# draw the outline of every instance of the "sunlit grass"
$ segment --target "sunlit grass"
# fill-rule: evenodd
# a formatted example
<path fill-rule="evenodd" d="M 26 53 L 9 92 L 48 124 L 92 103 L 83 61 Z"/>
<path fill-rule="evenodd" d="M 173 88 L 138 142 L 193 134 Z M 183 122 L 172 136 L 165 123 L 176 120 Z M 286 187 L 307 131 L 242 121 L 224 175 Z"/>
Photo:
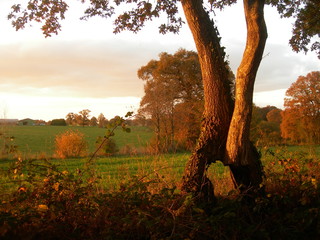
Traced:
<path fill-rule="evenodd" d="M 163 177 L 168 183 L 178 185 L 180 184 L 182 178 L 185 165 L 191 153 L 176 153 L 174 154 L 150 155 L 136 155 L 130 156 L 120 155 L 108 157 L 97 157 L 92 160 L 92 164 L 97 174 L 101 179 L 101 188 L 106 189 L 118 189 L 122 182 L 127 181 L 134 176 L 142 176 L 157 175 Z M 290 159 L 293 155 L 297 161 L 299 157 L 304 161 L 307 159 L 319 159 L 319 152 L 320 146 L 315 146 L 311 152 L 309 147 L 276 148 L 270 149 L 262 149 L 262 163 L 267 169 L 272 165 L 276 165 L 271 169 L 279 173 L 283 172 L 283 167 L 278 163 L 282 159 Z M 231 180 L 229 168 L 224 166 L 220 161 L 211 165 L 208 171 L 208 177 L 212 180 L 215 187 L 215 191 L 217 195 L 224 195 L 234 188 Z M 48 161 L 57 166 L 62 171 L 66 170 L 72 172 L 83 169 L 87 163 L 89 158 L 75 158 L 71 159 L 49 159 Z M 0 162 L 0 180 L 2 190 L 8 189 L 12 184 L 5 186 L 8 180 L 5 176 L 6 171 L 10 165 L 17 161 L 14 159 L 2 159 Z M 304 171 L 303 167 L 305 163 L 301 161 L 301 171 Z M 272 153 L 276 154 L 273 157 Z"/>
<path fill-rule="evenodd" d="M 96 147 L 96 141 L 98 136 L 104 136 L 106 133 L 106 129 L 97 127 L 88 127 L 66 126 L 2 126 L 1 131 L 6 133 L 9 136 L 14 136 L 14 144 L 18 146 L 18 151 L 23 155 L 35 156 L 44 155 L 48 157 L 52 156 L 54 152 L 54 144 L 55 136 L 69 130 L 77 130 L 85 135 L 85 138 L 89 145 L 89 152 L 93 152 Z M 127 145 L 138 149 L 146 146 L 153 134 L 151 130 L 145 127 L 133 126 L 131 129 L 131 133 L 127 133 L 120 129 L 116 129 L 114 139 L 117 145 L 120 149 Z"/>

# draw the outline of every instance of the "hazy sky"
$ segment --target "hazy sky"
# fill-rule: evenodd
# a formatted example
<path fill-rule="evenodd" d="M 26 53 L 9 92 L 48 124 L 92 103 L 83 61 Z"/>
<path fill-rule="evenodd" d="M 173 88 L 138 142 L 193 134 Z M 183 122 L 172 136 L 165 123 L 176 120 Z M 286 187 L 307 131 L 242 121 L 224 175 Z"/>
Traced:
<path fill-rule="evenodd" d="M 182 47 L 191 50 L 195 50 L 193 39 L 186 24 L 179 35 L 169 34 L 160 36 L 155 22 L 149 23 L 144 30 L 137 34 L 126 32 L 116 35 L 112 34 L 112 22 L 108 19 L 94 18 L 87 21 L 78 20 L 81 15 L 82 6 L 79 2 L 71 1 L 70 11 L 62 23 L 62 32 L 49 38 L 45 38 L 36 24 L 16 33 L 7 19 L 11 4 L 19 0 L 0 0 L 0 29 L 1 33 L 0 46 L 0 118 L 28 118 L 50 120 L 54 118 L 63 118 L 70 112 L 78 112 L 83 109 L 90 109 L 93 115 L 98 116 L 101 112 L 108 118 L 118 115 L 123 115 L 127 112 L 138 108 L 140 100 L 144 93 L 143 88 L 143 81 L 138 79 L 136 74 L 138 69 L 152 59 L 157 59 L 159 52 L 166 52 L 173 53 Z M 256 80 L 254 101 L 258 106 L 274 105 L 282 108 L 285 90 L 301 75 L 305 75 L 309 72 L 319 70 L 320 64 L 315 54 L 306 55 L 293 53 L 288 45 L 288 41 L 291 35 L 291 22 L 287 19 L 280 19 L 275 10 L 267 7 L 265 12 L 269 36 L 263 60 Z M 221 12 L 216 12 L 217 24 L 230 61 L 231 67 L 235 73 L 240 62 L 245 42 L 246 33 L 242 7 L 238 4 Z"/>

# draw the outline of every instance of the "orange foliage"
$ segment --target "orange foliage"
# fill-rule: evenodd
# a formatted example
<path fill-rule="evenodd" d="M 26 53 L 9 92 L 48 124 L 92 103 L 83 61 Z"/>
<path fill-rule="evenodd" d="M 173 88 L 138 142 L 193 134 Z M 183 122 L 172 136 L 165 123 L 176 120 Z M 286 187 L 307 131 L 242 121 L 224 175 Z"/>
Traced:
<path fill-rule="evenodd" d="M 285 110 L 282 115 L 283 120 L 281 126 L 282 135 L 284 138 L 288 138 L 295 142 L 301 142 L 314 143 L 316 144 L 320 142 L 320 75 L 320 71 L 316 72 L 312 72 L 304 76 L 300 76 L 297 81 L 293 83 L 286 93 L 287 98 L 285 98 Z"/>
<path fill-rule="evenodd" d="M 69 130 L 56 136 L 55 141 L 55 151 L 58 157 L 61 158 L 65 158 L 76 157 L 85 156 L 87 152 L 87 143 L 84 138 L 84 134 L 83 134 L 78 131 L 75 131 Z"/>

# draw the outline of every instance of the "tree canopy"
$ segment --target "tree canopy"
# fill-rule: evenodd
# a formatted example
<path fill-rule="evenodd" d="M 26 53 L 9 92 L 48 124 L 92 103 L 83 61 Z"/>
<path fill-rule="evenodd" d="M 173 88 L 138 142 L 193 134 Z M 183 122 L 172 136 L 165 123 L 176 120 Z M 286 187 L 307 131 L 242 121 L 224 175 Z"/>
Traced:
<path fill-rule="evenodd" d="M 81 0 L 81 2 L 86 4 L 87 8 L 84 12 L 82 19 L 86 20 L 92 17 L 97 16 L 108 18 L 113 18 L 115 27 L 113 33 L 118 33 L 124 30 L 128 30 L 136 33 L 144 27 L 145 23 L 161 16 L 161 14 L 165 14 L 167 18 L 165 23 L 160 24 L 159 28 L 159 32 L 163 34 L 169 32 L 177 33 L 185 22 L 183 20 L 180 13 L 179 0 L 164 0 L 151 2 L 139 0 L 115 0 L 111 1 L 103 0 Z M 293 50 L 297 52 L 310 50 L 316 52 L 320 59 L 320 44 L 317 38 L 320 38 L 320 4 L 318 0 L 301 0 L 297 1 L 277 0 L 266 0 L 266 4 L 276 7 L 282 17 L 293 17 L 295 20 L 292 32 L 292 37 L 289 42 Z M 32 22 L 43 22 L 42 28 L 43 34 L 47 37 L 58 33 L 61 29 L 61 20 L 65 20 L 65 14 L 69 7 L 66 0 L 25 0 L 26 4 L 16 4 L 12 6 L 12 11 L 8 16 L 16 30 L 22 29 L 28 24 Z M 208 0 L 203 3 L 204 8 L 209 12 L 215 9 L 222 9 L 227 6 L 237 3 L 237 0 Z M 122 12 L 117 11 L 123 4 L 126 4 Z"/>
<path fill-rule="evenodd" d="M 300 76 L 290 87 L 287 91 L 284 105 L 285 109 L 283 113 L 283 121 L 281 125 L 282 134 L 284 138 L 290 139 L 294 142 L 299 142 L 304 141 L 308 143 L 314 143 L 318 144 L 320 140 L 320 74 L 319 70 L 316 72 L 312 72 L 304 76 Z"/>
<path fill-rule="evenodd" d="M 193 51 L 188 51 L 184 49 L 180 49 L 175 54 L 161 53 L 158 60 L 152 60 L 146 65 L 142 67 L 138 71 L 139 78 L 145 81 L 144 89 L 145 93 L 141 101 L 139 112 L 152 120 L 155 129 L 156 137 L 156 147 L 157 151 L 163 150 L 167 150 L 174 147 L 174 140 L 182 147 L 190 148 L 193 147 L 199 135 L 200 125 L 200 121 L 203 110 L 203 89 L 200 66 L 197 53 Z M 159 146 L 162 141 L 162 147 Z"/>

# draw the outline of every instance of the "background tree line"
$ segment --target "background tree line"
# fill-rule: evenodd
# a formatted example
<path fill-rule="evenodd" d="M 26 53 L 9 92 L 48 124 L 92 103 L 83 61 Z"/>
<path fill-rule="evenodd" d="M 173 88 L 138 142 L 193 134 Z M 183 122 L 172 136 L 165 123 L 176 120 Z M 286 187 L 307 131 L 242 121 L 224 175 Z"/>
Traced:
<path fill-rule="evenodd" d="M 88 109 L 85 109 L 81 111 L 80 110 L 78 114 L 76 113 L 71 112 L 66 115 L 66 120 L 65 120 L 67 125 L 76 126 L 94 126 L 105 127 L 108 123 L 108 121 L 102 113 L 97 117 L 93 116 L 90 119 L 90 112 L 92 112 Z"/>
<path fill-rule="evenodd" d="M 138 70 L 138 75 L 145 83 L 144 88 L 145 94 L 140 103 L 139 118 L 152 126 L 155 134 L 152 144 L 156 152 L 163 152 L 177 150 L 189 150 L 193 149 L 200 134 L 200 127 L 204 106 L 203 89 L 200 68 L 197 53 L 193 51 L 188 51 L 184 49 L 179 49 L 176 53 L 172 54 L 164 53 L 160 53 L 159 60 L 152 60 L 146 65 L 142 67 Z M 319 76 L 320 72 L 312 72 L 305 77 L 301 75 L 298 79 L 287 91 L 283 110 L 273 106 L 259 107 L 255 105 L 253 107 L 252 120 L 250 130 L 250 139 L 257 145 L 302 144 L 320 144 L 320 95 Z M 234 75 L 231 73 L 229 77 L 232 82 L 234 81 Z"/>

